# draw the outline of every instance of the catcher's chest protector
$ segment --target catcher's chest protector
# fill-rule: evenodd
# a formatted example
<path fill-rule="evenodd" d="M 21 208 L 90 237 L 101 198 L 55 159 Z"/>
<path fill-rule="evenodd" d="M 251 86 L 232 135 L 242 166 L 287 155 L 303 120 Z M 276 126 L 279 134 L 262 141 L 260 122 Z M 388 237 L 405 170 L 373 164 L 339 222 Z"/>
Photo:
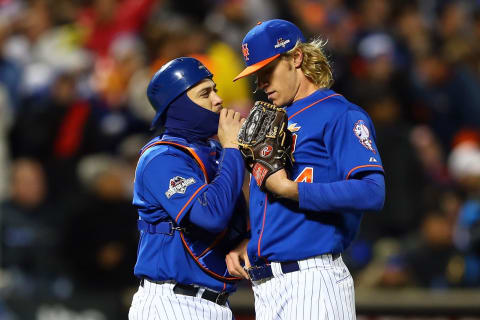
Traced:
<path fill-rule="evenodd" d="M 213 234 L 192 225 L 185 228 L 179 228 L 181 239 L 185 249 L 203 271 L 215 278 L 221 281 L 231 282 L 240 280 L 240 278 L 229 275 L 225 261 L 225 257 L 227 253 L 227 249 L 231 247 L 226 241 L 225 236 L 228 232 L 228 228 L 219 234 Z M 154 142 L 143 149 L 142 153 L 148 149 L 156 145 L 168 145 L 182 150 L 193 158 L 199 166 L 204 175 L 205 183 L 209 183 L 212 177 L 214 177 L 218 169 L 217 163 L 210 153 L 198 151 L 197 147 L 180 138 L 169 137 L 168 140 L 161 140 Z M 221 152 L 221 147 L 211 139 L 211 144 L 216 153 L 215 158 L 219 157 Z"/>

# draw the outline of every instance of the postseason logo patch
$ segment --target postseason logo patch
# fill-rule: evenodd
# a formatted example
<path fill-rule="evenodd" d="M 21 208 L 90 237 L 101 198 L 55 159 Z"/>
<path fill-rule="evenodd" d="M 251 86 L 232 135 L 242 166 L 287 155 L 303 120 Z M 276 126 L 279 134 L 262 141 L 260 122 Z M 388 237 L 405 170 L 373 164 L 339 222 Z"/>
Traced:
<path fill-rule="evenodd" d="M 247 61 L 249 60 L 249 54 L 248 43 L 244 43 L 243 45 L 242 43 L 242 53 L 246 62 Z"/>
<path fill-rule="evenodd" d="M 169 184 L 169 188 L 165 193 L 166 197 L 169 199 L 175 194 L 184 194 L 188 186 L 195 183 L 196 182 L 194 178 L 193 177 L 189 178 L 184 178 L 179 176 L 175 176 L 177 177 L 171 178 Z"/>
<path fill-rule="evenodd" d="M 358 120 L 355 124 L 353 130 L 354 133 L 364 147 L 376 154 L 376 152 L 373 147 L 372 141 L 370 138 L 370 133 L 368 128 L 363 120 Z"/>
<path fill-rule="evenodd" d="M 282 47 L 285 48 L 288 43 L 290 43 L 290 40 L 288 39 L 278 38 L 277 41 L 276 45 L 273 47 L 278 48 Z"/>

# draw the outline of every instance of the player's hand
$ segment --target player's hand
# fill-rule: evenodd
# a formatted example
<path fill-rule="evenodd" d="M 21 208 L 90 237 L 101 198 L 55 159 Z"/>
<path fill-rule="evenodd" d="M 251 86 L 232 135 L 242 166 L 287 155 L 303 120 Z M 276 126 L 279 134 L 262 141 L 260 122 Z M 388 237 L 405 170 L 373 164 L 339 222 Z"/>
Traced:
<path fill-rule="evenodd" d="M 219 141 L 223 148 L 238 148 L 237 141 L 238 133 L 245 119 L 241 117 L 240 113 L 230 109 L 223 108 L 220 113 L 219 125 L 218 130 L 218 135 Z"/>
<path fill-rule="evenodd" d="M 249 239 L 245 239 L 233 250 L 228 253 L 226 257 L 226 262 L 228 270 L 231 275 L 241 277 L 247 279 L 249 279 L 248 275 L 244 268 L 250 268 L 250 264 L 247 253 L 247 247 Z"/>
<path fill-rule="evenodd" d="M 298 183 L 295 182 L 289 179 L 285 170 L 286 169 L 282 169 L 269 176 L 266 181 L 265 186 L 267 190 L 280 197 L 286 198 L 298 201 Z"/>

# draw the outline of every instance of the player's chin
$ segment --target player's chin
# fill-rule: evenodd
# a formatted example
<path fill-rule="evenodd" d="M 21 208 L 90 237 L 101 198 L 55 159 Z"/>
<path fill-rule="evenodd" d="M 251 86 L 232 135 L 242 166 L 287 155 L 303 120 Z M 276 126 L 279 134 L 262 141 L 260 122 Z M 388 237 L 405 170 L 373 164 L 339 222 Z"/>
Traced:
<path fill-rule="evenodd" d="M 269 99 L 269 101 L 273 104 L 277 106 L 279 106 L 279 103 L 282 102 L 278 100 L 280 99 L 271 98 L 273 99 Z"/>
<path fill-rule="evenodd" d="M 274 94 L 272 94 L 268 96 L 268 100 L 273 104 L 277 105 L 278 106 L 279 101 L 279 97 L 278 97 Z"/>

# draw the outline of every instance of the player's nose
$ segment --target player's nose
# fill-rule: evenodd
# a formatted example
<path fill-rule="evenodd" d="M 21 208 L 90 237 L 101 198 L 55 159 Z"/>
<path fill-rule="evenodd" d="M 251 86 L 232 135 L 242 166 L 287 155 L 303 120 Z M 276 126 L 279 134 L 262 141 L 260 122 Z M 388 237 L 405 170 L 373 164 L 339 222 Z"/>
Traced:
<path fill-rule="evenodd" d="M 215 92 L 213 92 L 212 101 L 212 102 L 214 106 L 221 105 L 222 105 L 223 101 L 221 97 Z"/>

